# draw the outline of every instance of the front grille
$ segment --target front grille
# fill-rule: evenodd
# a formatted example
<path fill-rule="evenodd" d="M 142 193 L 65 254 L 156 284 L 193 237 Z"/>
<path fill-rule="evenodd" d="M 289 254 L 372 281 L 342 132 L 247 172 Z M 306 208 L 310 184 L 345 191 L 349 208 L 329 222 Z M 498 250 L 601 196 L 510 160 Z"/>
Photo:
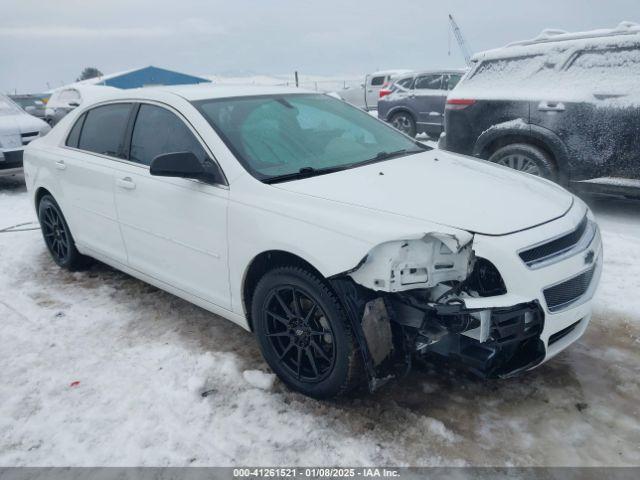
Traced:
<path fill-rule="evenodd" d="M 569 233 L 561 237 L 556 239 L 521 252 L 519 254 L 522 260 L 529 266 L 553 256 L 560 254 L 570 249 L 577 244 L 584 234 L 588 224 L 588 218 L 585 216 L 576 229 Z"/>
<path fill-rule="evenodd" d="M 558 311 L 566 307 L 584 295 L 588 290 L 596 268 L 596 263 L 590 269 L 579 275 L 559 284 L 548 288 L 544 290 L 544 295 L 549 311 L 553 312 Z"/>
<path fill-rule="evenodd" d="M 29 137 L 38 136 L 39 132 L 35 131 L 37 132 L 33 132 L 21 133 L 21 137 L 24 138 Z"/>

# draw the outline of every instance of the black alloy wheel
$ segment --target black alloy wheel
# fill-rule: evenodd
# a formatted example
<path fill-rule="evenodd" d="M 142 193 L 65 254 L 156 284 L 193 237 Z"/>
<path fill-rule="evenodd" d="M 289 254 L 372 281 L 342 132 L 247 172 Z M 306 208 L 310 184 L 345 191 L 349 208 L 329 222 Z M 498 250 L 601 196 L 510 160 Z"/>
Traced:
<path fill-rule="evenodd" d="M 64 268 L 71 270 L 77 270 L 86 267 L 89 262 L 89 258 L 80 254 L 76 247 L 72 234 L 59 206 L 52 196 L 48 195 L 44 195 L 41 199 L 38 205 L 38 216 L 44 241 L 55 263 Z"/>
<path fill-rule="evenodd" d="M 336 351 L 334 341 L 334 333 L 327 319 L 326 314 L 310 294 L 293 285 L 275 286 L 269 293 L 265 307 L 265 334 L 273 350 L 282 364 L 296 380 L 315 383 L 321 381 L 331 372 L 336 360 Z"/>
<path fill-rule="evenodd" d="M 251 319 L 262 354 L 271 368 L 288 387 L 314 398 L 333 398 L 344 394 L 361 385 L 366 378 L 363 371 L 361 355 L 355 341 L 348 318 L 338 298 L 324 278 L 315 272 L 295 266 L 282 266 L 269 271 L 258 281 L 251 299 Z"/>

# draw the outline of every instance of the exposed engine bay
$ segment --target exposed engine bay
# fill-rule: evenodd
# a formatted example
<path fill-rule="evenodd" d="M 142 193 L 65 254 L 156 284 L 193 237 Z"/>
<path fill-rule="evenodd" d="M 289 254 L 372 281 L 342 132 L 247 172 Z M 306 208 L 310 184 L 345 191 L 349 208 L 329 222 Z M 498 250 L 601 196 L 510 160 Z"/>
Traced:
<path fill-rule="evenodd" d="M 470 300 L 507 294 L 507 290 L 501 275 L 491 262 L 474 254 L 473 235 L 465 231 L 465 235 L 427 234 L 423 238 L 389 242 L 377 246 L 352 270 L 332 278 L 331 282 L 346 306 L 357 339 L 360 345 L 369 377 L 369 386 L 372 391 L 390 379 L 400 377 L 409 371 L 415 356 L 438 356 L 462 364 L 476 374 L 486 377 L 509 377 L 541 363 L 545 355 L 545 347 L 540 337 L 544 324 L 544 314 L 537 301 L 507 307 L 469 308 L 466 303 Z"/>

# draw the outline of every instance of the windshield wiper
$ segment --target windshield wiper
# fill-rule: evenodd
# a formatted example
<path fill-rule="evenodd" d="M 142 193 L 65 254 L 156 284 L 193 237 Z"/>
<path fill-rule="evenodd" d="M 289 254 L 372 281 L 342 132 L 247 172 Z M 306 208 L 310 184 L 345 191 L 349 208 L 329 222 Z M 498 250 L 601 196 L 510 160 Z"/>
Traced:
<path fill-rule="evenodd" d="M 424 152 L 426 150 L 421 148 L 413 150 L 406 149 L 402 149 L 390 152 L 384 151 L 379 152 L 373 157 L 369 159 L 351 164 L 348 165 L 348 168 L 356 167 L 378 162 L 398 157 L 420 153 Z"/>
<path fill-rule="evenodd" d="M 326 168 L 316 168 L 309 166 L 302 167 L 296 172 L 289 173 L 268 178 L 261 180 L 265 183 L 269 184 L 283 182 L 293 180 L 308 178 L 349 169 L 397 157 L 424 152 L 426 150 L 421 148 L 416 150 L 403 149 L 391 152 L 383 151 L 379 152 L 373 157 L 363 161 Z"/>
<path fill-rule="evenodd" d="M 333 167 L 321 168 L 317 169 L 310 166 L 306 166 L 300 169 L 296 172 L 280 175 L 264 179 L 263 182 L 269 184 L 299 179 L 308 178 L 316 176 L 335 172 L 350 168 L 350 165 L 342 165 Z"/>

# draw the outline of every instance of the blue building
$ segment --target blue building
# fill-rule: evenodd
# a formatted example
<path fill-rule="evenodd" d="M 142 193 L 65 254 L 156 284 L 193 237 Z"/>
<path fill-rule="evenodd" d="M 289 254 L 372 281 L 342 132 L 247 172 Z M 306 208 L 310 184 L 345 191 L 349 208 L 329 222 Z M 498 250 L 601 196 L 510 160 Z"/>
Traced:
<path fill-rule="evenodd" d="M 80 83 L 87 84 L 100 85 L 109 86 L 122 89 L 127 89 L 159 85 L 176 85 L 206 83 L 211 82 L 208 79 L 194 76 L 153 66 L 150 66 L 108 75 L 88 80 Z"/>

